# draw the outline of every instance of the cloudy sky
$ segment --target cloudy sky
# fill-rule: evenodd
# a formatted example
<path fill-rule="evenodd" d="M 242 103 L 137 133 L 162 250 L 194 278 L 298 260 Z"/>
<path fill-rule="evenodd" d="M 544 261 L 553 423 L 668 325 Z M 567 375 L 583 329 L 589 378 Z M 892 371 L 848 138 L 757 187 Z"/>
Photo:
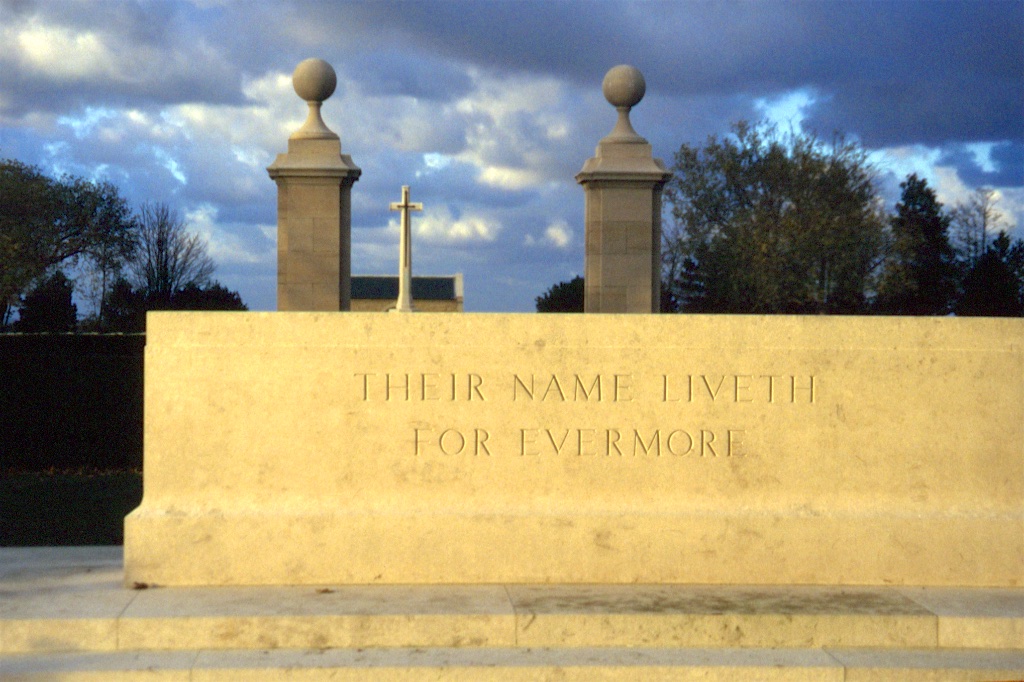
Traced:
<path fill-rule="evenodd" d="M 145 2 L 94 0 L 0 0 L 0 158 L 15 158 L 46 170 L 112 181 L 135 206 L 146 200 L 168 202 L 209 239 L 220 282 L 240 292 L 251 309 L 274 309 L 276 265 L 276 189 L 265 170 L 305 118 L 306 106 L 292 91 L 291 72 L 306 57 L 326 58 L 338 72 L 338 91 L 323 106 L 323 116 L 364 174 L 353 190 L 353 273 L 391 273 L 397 269 L 397 214 L 387 211 L 406 183 L 426 210 L 414 218 L 415 274 L 465 273 L 467 311 L 527 311 L 550 285 L 583 272 L 583 191 L 572 179 L 616 118 L 599 91 L 604 73 L 614 64 L 632 63 L 646 75 L 647 97 L 633 112 L 634 125 L 667 163 L 680 145 L 727 132 L 732 121 L 765 117 L 830 136 L 837 130 L 862 142 L 882 168 L 882 188 L 894 203 L 900 181 L 911 171 L 924 176 L 949 206 L 980 186 L 997 187 L 1006 225 L 1024 237 L 1024 2 L 866 1 L 661 2 L 486 0 L 403 2 L 156 0 Z"/>

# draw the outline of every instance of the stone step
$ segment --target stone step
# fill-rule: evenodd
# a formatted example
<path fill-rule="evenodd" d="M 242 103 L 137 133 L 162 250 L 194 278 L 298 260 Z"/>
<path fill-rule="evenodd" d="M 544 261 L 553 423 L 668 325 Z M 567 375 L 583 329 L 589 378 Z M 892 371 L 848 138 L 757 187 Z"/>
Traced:
<path fill-rule="evenodd" d="M 32 682 L 58 679 L 66 682 L 147 680 L 203 682 L 280 680 L 313 681 L 439 680 L 468 682 L 557 680 L 561 681 L 628 680 L 776 681 L 873 682 L 971 682 L 1024 679 L 1024 664 L 1019 651 L 1004 650 L 782 649 L 687 649 L 613 647 L 609 648 L 540 649 L 524 648 L 424 648 L 300 650 L 138 651 L 20 655 L 1 658 L 4 682 Z"/>
<path fill-rule="evenodd" d="M 630 585 L 327 586 L 315 587 L 124 588 L 120 548 L 77 548 L 69 549 L 0 549 L 0 676 L 3 680 L 232 679 L 274 679 L 285 670 L 299 679 L 539 679 L 992 680 L 1024 679 L 1024 590 L 881 587 Z"/>
<path fill-rule="evenodd" d="M 557 585 L 245 587 L 124 589 L 119 548 L 76 549 L 80 561 L 47 561 L 43 550 L 34 550 L 40 561 L 15 561 L 16 550 L 0 550 L 5 559 L 0 570 L 0 653 L 109 650 L 385 647 L 684 647 L 773 648 L 835 647 L 986 648 L 1024 649 L 1024 590 L 879 587 L 628 585 Z"/>

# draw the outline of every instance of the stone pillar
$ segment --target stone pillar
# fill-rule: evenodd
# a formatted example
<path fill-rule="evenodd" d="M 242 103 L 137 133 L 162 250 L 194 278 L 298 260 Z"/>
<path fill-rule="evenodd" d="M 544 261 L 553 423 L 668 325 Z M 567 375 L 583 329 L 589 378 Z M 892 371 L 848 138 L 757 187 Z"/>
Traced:
<path fill-rule="evenodd" d="M 299 64 L 292 77 L 296 93 L 309 104 L 307 122 L 288 139 L 288 153 L 279 154 L 267 171 L 278 187 L 278 283 L 277 306 L 280 311 L 346 311 L 350 309 L 351 289 L 351 187 L 361 174 L 348 155 L 342 154 L 339 136 L 326 127 L 320 115 L 321 104 L 336 90 L 336 73 L 327 62 L 317 59 L 308 59 Z"/>
<path fill-rule="evenodd" d="M 645 80 L 635 67 L 621 65 L 613 68 L 605 75 L 602 88 L 605 97 L 618 111 L 618 121 L 610 134 L 599 142 L 595 157 L 587 160 L 576 179 L 585 190 L 585 313 L 655 313 L 660 311 L 661 281 L 661 191 L 670 176 L 661 160 L 653 158 L 651 145 L 632 128 L 628 113 L 645 95 Z"/>

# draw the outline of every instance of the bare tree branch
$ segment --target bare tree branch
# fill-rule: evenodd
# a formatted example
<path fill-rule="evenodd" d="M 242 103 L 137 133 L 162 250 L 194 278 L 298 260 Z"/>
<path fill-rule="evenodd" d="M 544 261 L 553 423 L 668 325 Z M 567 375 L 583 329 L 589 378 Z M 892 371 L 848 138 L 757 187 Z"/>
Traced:
<path fill-rule="evenodd" d="M 139 246 L 131 266 L 131 273 L 135 286 L 154 302 L 169 303 L 173 295 L 189 285 L 204 286 L 208 284 L 215 268 L 214 262 L 209 256 L 207 243 L 202 236 L 189 230 L 178 214 L 163 203 L 146 203 L 140 209 Z"/>

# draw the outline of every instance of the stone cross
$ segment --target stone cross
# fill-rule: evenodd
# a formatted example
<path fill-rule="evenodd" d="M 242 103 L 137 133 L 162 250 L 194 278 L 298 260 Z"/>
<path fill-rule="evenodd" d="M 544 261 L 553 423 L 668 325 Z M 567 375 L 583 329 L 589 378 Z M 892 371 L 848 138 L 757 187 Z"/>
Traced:
<path fill-rule="evenodd" d="M 402 202 L 391 202 L 390 211 L 401 211 L 400 261 L 399 284 L 399 291 L 396 305 L 392 312 L 413 312 L 411 293 L 412 271 L 411 244 L 411 224 L 410 211 L 423 211 L 423 203 L 413 203 L 409 201 L 410 186 L 402 186 Z"/>

